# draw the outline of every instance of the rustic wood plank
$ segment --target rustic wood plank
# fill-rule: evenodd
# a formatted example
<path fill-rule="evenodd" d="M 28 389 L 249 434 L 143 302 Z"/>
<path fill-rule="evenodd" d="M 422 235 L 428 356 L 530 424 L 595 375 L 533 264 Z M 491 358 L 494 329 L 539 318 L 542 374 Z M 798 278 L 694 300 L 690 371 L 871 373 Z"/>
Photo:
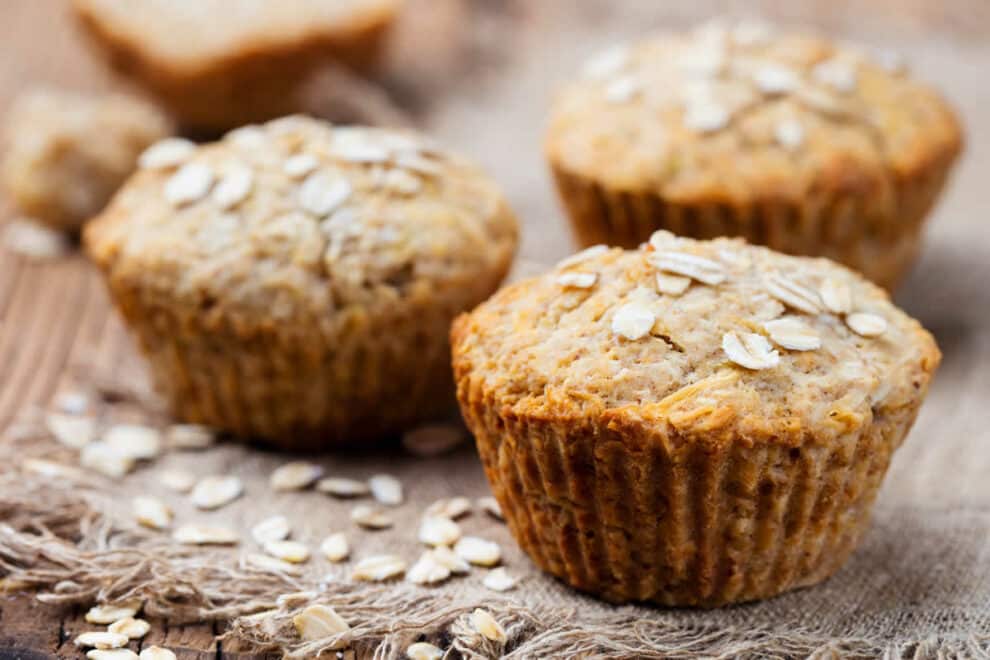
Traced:
<path fill-rule="evenodd" d="M 56 658 L 65 638 L 63 621 L 71 612 L 71 608 L 45 604 L 30 596 L 20 595 L 0 598 L 0 658 L 20 658 L 27 660 Z"/>

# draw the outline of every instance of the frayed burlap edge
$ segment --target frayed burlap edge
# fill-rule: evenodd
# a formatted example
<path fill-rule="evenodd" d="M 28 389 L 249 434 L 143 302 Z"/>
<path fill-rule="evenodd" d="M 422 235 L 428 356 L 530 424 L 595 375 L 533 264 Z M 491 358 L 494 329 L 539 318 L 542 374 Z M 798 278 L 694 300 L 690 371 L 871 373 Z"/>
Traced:
<path fill-rule="evenodd" d="M 482 658 L 587 657 L 697 658 L 788 657 L 900 658 L 985 657 L 990 655 L 990 635 L 945 639 L 936 637 L 906 642 L 885 644 L 862 638 L 833 639 L 816 630 L 778 630 L 687 624 L 671 620 L 659 609 L 655 618 L 644 619 L 640 609 L 620 608 L 606 615 L 590 615 L 573 606 L 522 606 L 505 599 L 456 597 L 400 583 L 367 585 L 346 582 L 310 584 L 289 576 L 258 572 L 238 564 L 228 556 L 166 542 L 139 529 L 126 526 L 104 514 L 110 495 L 98 488 L 54 484 L 34 475 L 10 470 L 0 473 L 0 582 L 6 591 L 33 591 L 42 602 L 85 605 L 140 597 L 147 615 L 182 622 L 211 620 L 229 623 L 223 639 L 235 639 L 261 650 L 277 650 L 289 657 L 315 657 L 322 651 L 349 645 L 360 657 L 399 658 L 411 642 L 426 638 L 448 649 L 448 657 Z M 299 642 L 291 617 L 312 603 L 330 604 L 353 626 L 348 633 L 311 642 Z M 487 608 L 504 627 L 508 641 L 499 645 L 480 636 L 470 624 L 469 615 L 477 606 Z"/>

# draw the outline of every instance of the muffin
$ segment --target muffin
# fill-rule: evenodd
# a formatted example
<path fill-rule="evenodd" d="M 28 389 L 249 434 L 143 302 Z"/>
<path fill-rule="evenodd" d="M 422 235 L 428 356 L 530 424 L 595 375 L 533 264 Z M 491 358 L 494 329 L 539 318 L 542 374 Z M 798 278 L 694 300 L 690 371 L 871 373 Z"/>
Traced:
<path fill-rule="evenodd" d="M 557 186 L 581 245 L 601 243 L 634 248 L 660 228 L 697 239 L 735 235 L 789 254 L 827 257 L 850 266 L 884 287 L 893 288 L 904 275 L 918 254 L 923 225 L 961 149 L 962 135 L 955 113 L 935 91 L 905 74 L 902 62 L 889 53 L 874 54 L 807 34 L 778 32 L 763 23 L 743 22 L 735 24 L 711 23 L 685 35 L 665 35 L 604 52 L 587 63 L 583 78 L 563 88 L 553 107 L 545 147 Z"/>
<path fill-rule="evenodd" d="M 250 437 L 260 437 L 288 449 L 315 449 L 339 443 L 373 440 L 455 409 L 447 333 L 453 317 L 488 297 L 504 278 L 517 244 L 517 223 L 498 188 L 471 164 L 412 133 L 356 127 L 336 127 L 311 119 L 293 117 L 231 131 L 221 142 L 198 147 L 174 139 L 154 146 L 142 156 L 142 169 L 128 181 L 104 213 L 87 226 L 84 237 L 89 254 L 106 275 L 112 297 L 141 344 L 157 384 L 178 418 Z"/>
<path fill-rule="evenodd" d="M 73 0 L 74 8 L 88 34 L 117 70 L 142 84 L 184 124 L 203 130 L 222 130 L 299 111 L 301 86 L 315 69 L 331 62 L 362 70 L 372 68 L 381 52 L 385 35 L 397 16 L 400 0 L 281 0 L 277 2 L 231 2 L 227 0 L 147 0 L 137 3 L 126 0 Z"/>
<path fill-rule="evenodd" d="M 823 580 L 842 566 L 868 525 L 871 506 L 893 454 L 912 425 L 941 356 L 931 335 L 891 303 L 883 290 L 827 259 L 787 256 L 734 239 L 696 241 L 660 231 L 640 251 L 596 246 L 560 263 L 554 271 L 507 287 L 452 326 L 452 350 L 458 397 L 464 417 L 475 436 L 487 476 L 515 539 L 540 567 L 577 588 L 614 602 L 645 601 L 674 606 L 715 606 L 763 598 Z"/>
<path fill-rule="evenodd" d="M 157 109 L 143 102 L 121 95 L 94 96 L 47 88 L 38 88 L 24 93 L 15 100 L 5 119 L 4 132 L 5 147 L 0 180 L 11 201 L 26 215 L 54 229 L 75 232 L 84 222 L 102 209 L 117 189 L 135 169 L 138 157 L 149 145 L 162 139 L 170 132 L 169 122 Z"/>

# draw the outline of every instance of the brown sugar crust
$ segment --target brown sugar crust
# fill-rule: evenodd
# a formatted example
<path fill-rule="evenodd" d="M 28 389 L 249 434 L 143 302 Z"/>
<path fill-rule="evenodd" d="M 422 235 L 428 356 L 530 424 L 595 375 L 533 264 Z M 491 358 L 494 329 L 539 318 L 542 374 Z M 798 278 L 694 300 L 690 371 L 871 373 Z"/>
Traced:
<path fill-rule="evenodd" d="M 298 449 L 378 437 L 445 412 L 453 402 L 447 331 L 453 317 L 491 295 L 505 275 L 517 245 L 517 223 L 497 187 L 472 165 L 437 148 L 419 135 L 373 129 L 335 128 L 315 120 L 292 118 L 237 130 L 218 143 L 197 148 L 179 165 L 144 169 L 134 176 L 84 235 L 88 251 L 106 275 L 115 302 L 139 338 L 158 385 L 181 418 Z M 197 199 L 174 202 L 184 175 L 187 183 L 205 169 L 213 179 Z M 221 204 L 221 188 L 246 170 L 252 174 L 249 189 L 235 204 Z"/>
<path fill-rule="evenodd" d="M 386 35 L 398 12 L 400 0 L 352 0 L 330 3 L 313 0 L 296 0 L 264 3 L 263 12 L 220 0 L 155 0 L 138 5 L 124 0 L 73 0 L 81 24 L 117 70 L 143 83 L 183 123 L 202 130 L 222 130 L 299 111 L 299 87 L 316 67 L 331 61 L 364 71 L 375 66 Z"/>
<path fill-rule="evenodd" d="M 961 128 L 954 112 L 934 89 L 908 76 L 889 54 L 875 54 L 808 34 L 779 32 L 768 26 L 714 24 L 680 35 L 664 35 L 599 55 L 587 65 L 584 77 L 562 88 L 553 107 L 545 146 L 560 192 L 582 245 L 604 242 L 633 248 L 659 228 L 698 238 L 733 235 L 792 254 L 830 257 L 853 267 L 884 286 L 893 286 L 913 261 L 920 241 L 922 223 L 937 197 L 962 146 Z"/>
<path fill-rule="evenodd" d="M 612 601 L 646 600 L 667 605 L 713 606 L 767 597 L 822 580 L 841 566 L 868 525 L 870 509 L 892 455 L 912 425 L 941 356 L 930 334 L 891 304 L 884 291 L 829 261 L 789 257 L 727 239 L 702 243 L 661 234 L 646 251 L 607 250 L 539 277 L 511 285 L 453 325 L 452 338 L 455 377 L 461 409 L 477 441 L 487 475 L 515 537 L 538 565 L 574 586 Z M 658 293 L 654 258 L 664 250 L 697 255 L 722 264 L 727 279 L 713 287 L 694 280 L 681 296 Z M 773 275 L 815 291 L 828 280 L 851 288 L 852 305 L 843 313 L 828 312 L 819 296 L 817 314 L 799 312 L 767 291 Z M 733 362 L 722 343 L 729 332 L 763 336 L 776 354 L 774 366 L 752 370 Z M 815 350 L 787 350 L 766 329 L 782 318 L 800 321 L 821 343 Z M 633 341 L 617 333 L 616 319 L 629 304 L 654 313 L 648 333 Z M 884 319 L 887 328 L 880 336 L 864 337 L 851 330 L 859 311 Z M 575 272 L 597 274 L 595 285 L 586 289 L 563 285 L 562 275 Z"/>

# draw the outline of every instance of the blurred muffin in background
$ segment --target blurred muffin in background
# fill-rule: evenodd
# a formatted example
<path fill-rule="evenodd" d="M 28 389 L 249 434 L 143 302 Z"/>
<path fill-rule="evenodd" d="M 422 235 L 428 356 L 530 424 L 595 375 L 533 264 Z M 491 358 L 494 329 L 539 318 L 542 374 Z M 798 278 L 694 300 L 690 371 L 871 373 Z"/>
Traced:
<path fill-rule="evenodd" d="M 906 75 L 902 61 L 889 53 L 873 53 L 808 34 L 781 32 L 763 22 L 712 22 L 684 35 L 664 35 L 604 52 L 586 64 L 583 77 L 562 89 L 553 108 L 545 146 L 558 188 L 581 244 L 607 243 L 633 248 L 660 228 L 691 237 L 739 236 L 790 254 L 825 256 L 849 265 L 885 287 L 894 287 L 918 255 L 924 222 L 961 150 L 963 138 L 956 114 L 934 90 Z"/>
<path fill-rule="evenodd" d="M 157 384 L 179 418 L 246 436 L 265 438 L 285 449 L 316 449 L 339 443 L 372 440 L 450 412 L 454 404 L 448 335 L 451 319 L 489 297 L 509 269 L 518 241 L 517 223 L 498 187 L 473 165 L 432 145 L 426 138 L 412 133 L 331 125 L 311 119 L 292 117 L 236 130 L 217 143 L 196 148 L 171 140 L 151 148 L 142 159 L 144 167 L 127 183 L 108 208 L 85 232 L 86 248 L 107 277 L 113 299 L 139 339 Z"/>
<path fill-rule="evenodd" d="M 38 88 L 24 93 L 15 100 L 5 120 L 3 161 L 0 167 L 0 180 L 11 201 L 26 215 L 54 229 L 73 232 L 104 207 L 118 188 L 135 169 L 139 155 L 150 145 L 168 135 L 171 126 L 162 113 L 147 103 L 119 95 L 88 95 L 53 89 Z"/>
<path fill-rule="evenodd" d="M 230 2 L 226 0 L 146 0 L 136 3 L 125 0 L 73 0 L 74 8 L 94 42 L 105 52 L 114 68 L 141 83 L 186 126 L 202 130 L 223 130 L 299 111 L 299 91 L 309 75 L 319 67 L 331 62 L 362 70 L 372 68 L 381 50 L 385 34 L 397 15 L 401 0 L 281 0 L 277 2 Z"/>

